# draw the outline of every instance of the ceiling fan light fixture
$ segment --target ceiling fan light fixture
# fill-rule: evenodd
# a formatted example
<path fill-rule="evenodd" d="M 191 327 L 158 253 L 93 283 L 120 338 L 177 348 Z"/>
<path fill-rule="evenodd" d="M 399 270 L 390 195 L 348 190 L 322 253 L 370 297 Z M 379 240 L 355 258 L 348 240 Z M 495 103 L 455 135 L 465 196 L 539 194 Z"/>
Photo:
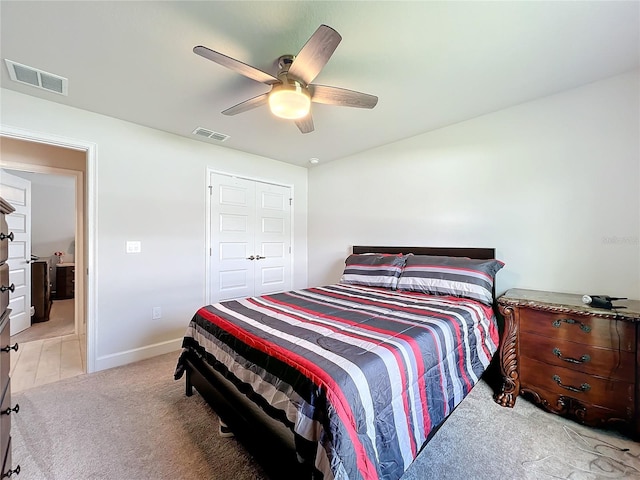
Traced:
<path fill-rule="evenodd" d="M 276 116 L 286 119 L 299 119 L 304 117 L 309 113 L 311 102 L 310 94 L 307 89 L 302 87 L 301 83 L 296 82 L 289 84 L 274 85 L 269 95 L 268 100 L 271 112 Z"/>

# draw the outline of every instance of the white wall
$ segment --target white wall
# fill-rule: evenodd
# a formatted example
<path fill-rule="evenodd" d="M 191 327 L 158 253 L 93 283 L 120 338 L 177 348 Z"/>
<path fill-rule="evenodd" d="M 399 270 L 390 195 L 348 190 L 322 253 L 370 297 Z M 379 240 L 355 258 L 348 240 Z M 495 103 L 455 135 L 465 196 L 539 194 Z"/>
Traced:
<path fill-rule="evenodd" d="M 338 279 L 350 247 L 355 244 L 374 245 L 496 247 L 498 257 L 507 264 L 497 277 L 497 293 L 513 287 L 640 298 L 640 169 L 639 74 L 634 72 L 520 105 L 313 168 L 309 174 L 309 285 L 332 283 Z M 413 115 L 430 115 L 427 110 Z"/>
<path fill-rule="evenodd" d="M 2 125 L 90 142 L 97 144 L 97 169 L 96 260 L 95 270 L 97 294 L 96 317 L 96 369 L 106 368 L 177 348 L 190 318 L 205 300 L 205 222 L 207 168 L 294 186 L 294 289 L 307 285 L 307 169 L 177 136 L 108 117 L 50 102 L 2 89 Z M 142 253 L 125 254 L 125 240 L 142 241 Z M 162 307 L 162 319 L 151 321 L 152 306 Z"/>

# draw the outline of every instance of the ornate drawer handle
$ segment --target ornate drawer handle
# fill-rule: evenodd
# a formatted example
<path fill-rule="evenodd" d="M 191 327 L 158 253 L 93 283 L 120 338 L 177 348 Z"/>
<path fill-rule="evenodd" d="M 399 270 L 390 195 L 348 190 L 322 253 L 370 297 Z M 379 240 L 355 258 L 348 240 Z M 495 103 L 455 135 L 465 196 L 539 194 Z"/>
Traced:
<path fill-rule="evenodd" d="M 0 412 L 0 413 L 5 415 L 9 415 L 13 412 L 14 413 L 18 413 L 20 408 L 19 409 L 19 404 L 15 404 L 17 405 L 13 408 L 7 408 L 7 409 Z"/>
<path fill-rule="evenodd" d="M 580 393 L 589 391 L 591 388 L 589 384 L 588 383 L 584 383 L 579 387 L 575 387 L 568 385 L 566 385 L 562 384 L 560 377 L 558 375 L 554 375 L 552 378 L 558 385 L 559 386 L 566 389 L 571 391 Z"/>
<path fill-rule="evenodd" d="M 13 283 L 9 286 L 3 286 L 5 285 L 0 286 L 0 293 L 3 293 L 8 290 L 8 291 L 13 292 L 15 291 L 15 286 Z"/>
<path fill-rule="evenodd" d="M 19 464 L 16 468 L 17 469 L 11 470 L 11 469 L 4 473 L 1 478 L 10 478 L 13 474 L 18 475 L 19 475 L 21 469 Z"/>
<path fill-rule="evenodd" d="M 10 352 L 10 350 L 12 350 L 17 351 L 19 347 L 17 342 L 12 346 L 8 345 L 0 349 L 1 352 Z"/>
<path fill-rule="evenodd" d="M 570 318 L 566 318 L 568 319 L 558 319 L 551 323 L 554 327 L 558 328 L 561 326 L 561 322 L 564 322 L 568 324 L 578 324 L 580 325 L 580 329 L 587 333 L 591 332 L 591 327 L 575 320 Z"/>
<path fill-rule="evenodd" d="M 569 357 L 563 357 L 563 356 L 559 348 L 557 348 L 557 347 L 553 349 L 553 354 L 559 358 L 567 362 L 575 364 L 579 364 L 586 363 L 590 361 L 590 356 L 586 354 L 582 355 L 580 359 L 576 359 Z"/>
<path fill-rule="evenodd" d="M 14 233 L 12 232 L 8 234 L 0 233 L 0 241 L 7 239 L 11 240 L 9 241 L 14 241 Z"/>

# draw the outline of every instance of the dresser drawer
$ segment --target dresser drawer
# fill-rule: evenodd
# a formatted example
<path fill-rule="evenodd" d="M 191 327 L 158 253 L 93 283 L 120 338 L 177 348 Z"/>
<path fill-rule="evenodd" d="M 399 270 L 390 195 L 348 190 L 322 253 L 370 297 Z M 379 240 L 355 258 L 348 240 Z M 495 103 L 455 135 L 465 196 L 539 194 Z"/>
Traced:
<path fill-rule="evenodd" d="M 8 246 L 10 239 L 5 237 L 8 233 L 8 226 L 6 221 L 5 216 L 0 214 L 0 238 L 3 238 L 0 241 L 0 264 L 7 260 L 8 256 Z"/>
<path fill-rule="evenodd" d="M 617 410 L 613 410 L 602 406 L 585 403 L 584 401 L 576 399 L 570 395 L 562 394 L 555 392 L 549 392 L 539 387 L 534 390 L 530 390 L 525 387 L 525 393 L 534 391 L 547 405 L 543 405 L 544 408 L 557 414 L 563 415 L 572 414 L 576 416 L 580 423 L 599 428 L 606 428 L 615 424 L 634 422 L 634 410 L 629 408 Z"/>
<path fill-rule="evenodd" d="M 632 383 L 635 381 L 636 358 L 633 352 L 614 350 L 537 335 L 527 332 L 522 332 L 519 341 L 519 351 L 520 355 L 535 359 L 547 364 L 568 368 L 575 371 L 596 375 L 606 378 L 611 378 Z"/>
<path fill-rule="evenodd" d="M 9 441 L 11 422 L 11 415 L 0 413 L 0 451 L 5 452 Z M 0 412 L 4 412 L 9 408 L 11 408 L 10 382 L 7 382 L 2 393 L 2 399 L 0 402 Z"/>
<path fill-rule="evenodd" d="M 635 405 L 635 384 L 626 382 L 589 375 L 563 367 L 551 366 L 522 355 L 520 359 L 520 368 L 521 384 L 523 389 L 530 387 L 535 390 L 539 388 L 551 393 L 574 398 L 584 403 L 602 406 L 618 412 L 625 412 L 629 409 L 634 411 Z"/>
<path fill-rule="evenodd" d="M 617 350 L 636 352 L 636 335 L 634 323 L 589 316 L 550 313 L 521 307 L 519 311 L 519 324 L 521 332 L 528 332 L 543 336 L 551 337 L 561 341 L 567 341 Z"/>
<path fill-rule="evenodd" d="M 9 309 L 4 314 L 0 315 L 0 348 L 8 347 L 10 342 L 9 315 Z M 10 368 L 10 352 L 7 352 L 0 350 L 0 388 L 4 390 L 5 384 L 8 380 Z"/>
<path fill-rule="evenodd" d="M 9 264 L 4 264 L 0 266 L 0 287 L 4 287 L 8 288 L 10 286 L 9 277 Z M 9 303 L 10 292 L 8 289 L 0 293 L 0 314 L 6 310 Z"/>
<path fill-rule="evenodd" d="M 11 470 L 13 475 L 12 467 L 11 444 L 11 439 L 9 436 L 8 440 L 7 445 L 5 450 L 3 450 L 2 457 L 0 457 L 0 463 L 2 463 L 2 468 L 0 472 L 0 478 L 5 478 Z"/>

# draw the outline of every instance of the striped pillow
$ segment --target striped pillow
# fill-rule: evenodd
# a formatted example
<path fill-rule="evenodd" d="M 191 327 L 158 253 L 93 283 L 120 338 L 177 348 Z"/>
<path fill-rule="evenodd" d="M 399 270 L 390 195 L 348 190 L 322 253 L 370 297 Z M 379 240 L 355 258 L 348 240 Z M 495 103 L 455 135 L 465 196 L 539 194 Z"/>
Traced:
<path fill-rule="evenodd" d="M 485 260 L 479 260 L 460 257 L 453 257 L 418 255 L 408 255 L 406 264 L 398 280 L 397 289 L 437 295 L 449 295 L 476 300 L 489 305 L 493 305 L 493 288 L 495 275 L 505 265 L 501 261 L 493 259 Z"/>
<path fill-rule="evenodd" d="M 381 287 L 395 289 L 401 272 L 405 263 L 406 257 L 399 255 L 373 254 L 353 254 L 346 258 L 346 265 L 339 283 L 346 284 Z"/>

